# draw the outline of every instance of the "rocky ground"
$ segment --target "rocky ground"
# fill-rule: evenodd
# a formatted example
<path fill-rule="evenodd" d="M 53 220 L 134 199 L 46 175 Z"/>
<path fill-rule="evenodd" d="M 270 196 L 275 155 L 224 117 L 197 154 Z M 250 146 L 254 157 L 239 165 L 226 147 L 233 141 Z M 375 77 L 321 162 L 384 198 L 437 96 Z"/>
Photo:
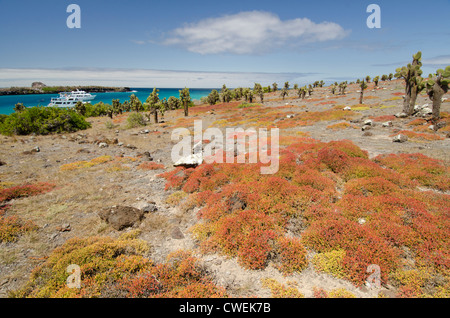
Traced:
<path fill-rule="evenodd" d="M 157 262 L 164 261 L 167 254 L 178 249 L 191 249 L 203 262 L 218 284 L 224 286 L 235 297 L 247 296 L 270 297 L 270 290 L 262 287 L 261 278 L 273 278 L 283 283 L 290 281 L 296 283 L 298 289 L 307 297 L 312 297 L 313 287 L 321 287 L 327 290 L 343 287 L 359 297 L 373 297 L 379 292 L 365 288 L 357 289 L 348 282 L 315 271 L 311 265 L 301 273 L 286 278 L 270 264 L 265 270 L 255 271 L 246 270 L 239 266 L 236 259 L 229 259 L 221 255 L 202 255 L 197 252 L 197 244 L 190 235 L 189 228 L 197 222 L 196 210 L 184 204 L 178 205 L 166 200 L 173 191 L 164 191 L 165 180 L 156 176 L 173 168 L 170 154 L 173 144 L 171 136 L 176 120 L 183 117 L 182 111 L 168 111 L 164 117 L 164 123 L 149 124 L 145 127 L 126 129 L 126 114 L 112 120 L 113 126 L 105 124 L 110 118 L 89 118 L 93 128 L 78 133 L 47 136 L 0 136 L 0 160 L 5 164 L 0 166 L 0 185 L 18 185 L 26 183 L 49 182 L 56 184 L 56 188 L 52 191 L 41 195 L 13 200 L 10 212 L 35 223 L 40 229 L 21 236 L 15 243 L 0 243 L 0 297 L 6 297 L 8 290 L 17 289 L 26 282 L 33 268 L 44 261 L 51 251 L 71 238 L 98 235 L 117 237 L 125 231 L 135 228 L 141 229 L 140 238 L 149 242 L 152 246 L 151 257 Z M 295 93 L 283 101 L 276 93 L 266 94 L 264 107 L 291 106 L 282 110 L 300 116 L 306 112 L 327 110 L 333 107 L 353 107 L 358 116 L 347 122 L 353 127 L 340 130 L 333 130 L 326 127 L 343 121 L 322 121 L 313 125 L 281 130 L 281 136 L 301 131 L 315 139 L 326 141 L 348 139 L 369 153 L 371 157 L 385 153 L 421 153 L 428 156 L 450 162 L 450 145 L 448 131 L 433 131 L 424 127 L 424 133 L 440 136 L 439 140 L 430 141 L 410 138 L 405 142 L 393 142 L 393 138 L 400 130 L 413 130 L 407 124 L 416 118 L 391 118 L 382 122 L 372 121 L 372 125 L 364 125 L 365 121 L 374 117 L 393 115 L 402 111 L 402 99 L 393 94 L 404 91 L 401 81 L 381 82 L 379 89 L 374 89 L 371 83 L 365 93 L 365 105 L 358 105 L 359 94 L 357 85 L 349 85 L 346 95 L 333 99 L 329 87 L 316 88 L 311 98 L 303 100 L 294 97 Z M 123 206 L 134 207 L 143 212 L 126 221 L 135 225 L 123 229 L 108 219 L 108 209 L 119 209 Z M 82 161 L 88 161 L 102 156 L 112 156 L 108 162 L 81 169 L 63 169 L 64 165 Z M 212 110 L 200 115 L 205 128 L 224 116 Z M 145 162 L 153 162 L 164 165 L 165 169 L 145 170 L 138 167 Z M 417 105 L 432 104 L 426 95 L 420 95 Z M 442 105 L 442 112 L 450 113 L 450 103 L 447 99 Z M 321 102 L 333 100 L 337 103 L 319 105 L 318 98 Z M 382 291 L 389 295 L 393 291 L 384 287 Z M 186 128 L 194 128 L 190 123 Z"/>

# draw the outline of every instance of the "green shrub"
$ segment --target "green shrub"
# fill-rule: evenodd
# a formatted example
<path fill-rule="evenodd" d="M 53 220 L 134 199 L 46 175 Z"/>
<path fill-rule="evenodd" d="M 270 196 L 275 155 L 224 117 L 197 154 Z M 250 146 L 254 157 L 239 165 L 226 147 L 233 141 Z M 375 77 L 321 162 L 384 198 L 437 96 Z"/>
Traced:
<path fill-rule="evenodd" d="M 95 117 L 104 116 L 108 115 L 108 110 L 112 107 L 108 104 L 103 104 L 105 103 L 101 102 L 94 105 L 90 104 L 85 104 L 85 109 L 84 113 L 85 117 Z"/>
<path fill-rule="evenodd" d="M 112 121 L 106 121 L 105 123 L 105 127 L 108 129 L 112 129 L 116 127 L 117 126 L 113 124 Z"/>
<path fill-rule="evenodd" d="M 42 135 L 46 135 L 51 133 L 74 132 L 80 130 L 86 129 L 90 127 L 90 123 L 86 122 L 84 117 L 77 113 L 73 110 L 54 107 L 31 107 L 19 112 L 10 114 L 0 121 L 0 133 L 6 135 L 28 135 L 34 133 Z"/>
<path fill-rule="evenodd" d="M 140 126 L 144 126 L 146 125 L 144 117 L 141 113 L 139 113 L 133 112 L 135 113 L 130 113 L 130 114 L 127 119 L 127 128 L 134 128 Z"/>
<path fill-rule="evenodd" d="M 254 107 L 257 105 L 255 104 L 250 103 L 245 102 L 241 103 L 238 107 L 239 109 L 243 108 Z"/>

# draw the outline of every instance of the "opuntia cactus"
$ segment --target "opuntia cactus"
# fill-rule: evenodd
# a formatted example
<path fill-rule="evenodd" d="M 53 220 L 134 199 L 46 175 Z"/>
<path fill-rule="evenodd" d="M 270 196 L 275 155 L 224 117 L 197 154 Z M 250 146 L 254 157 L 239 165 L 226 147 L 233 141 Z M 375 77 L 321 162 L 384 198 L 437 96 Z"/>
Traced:
<path fill-rule="evenodd" d="M 409 64 L 398 69 L 397 67 L 395 77 L 398 78 L 403 78 L 406 84 L 405 89 L 405 95 L 404 99 L 403 112 L 409 116 L 413 114 L 416 99 L 419 92 L 424 89 L 423 80 L 421 77 L 423 71 L 419 68 L 422 66 L 421 59 L 421 53 L 420 51 L 413 55 L 413 60 L 412 64 Z"/>
<path fill-rule="evenodd" d="M 153 112 L 155 123 L 158 123 L 158 110 L 159 106 L 158 104 L 160 100 L 158 92 L 159 92 L 159 90 L 155 88 L 154 88 L 152 92 L 149 96 L 144 104 L 144 105 L 150 112 L 151 115 Z"/>
<path fill-rule="evenodd" d="M 359 103 L 362 104 L 363 104 L 363 100 L 364 90 L 368 87 L 367 84 L 366 84 L 364 79 L 362 79 L 360 86 L 360 99 Z"/>
<path fill-rule="evenodd" d="M 143 106 L 142 103 L 136 95 L 132 94 L 130 97 L 130 103 L 131 109 L 137 112 L 139 112 L 143 110 Z"/>
<path fill-rule="evenodd" d="M 306 86 L 302 86 L 304 87 L 299 88 L 297 92 L 298 92 L 299 98 L 301 97 L 303 100 L 306 96 L 307 90 Z"/>
<path fill-rule="evenodd" d="M 244 89 L 242 87 L 238 87 L 233 90 L 235 99 L 237 100 L 241 100 L 244 95 Z"/>
<path fill-rule="evenodd" d="M 287 97 L 288 95 L 288 91 L 286 87 L 284 87 L 281 91 L 280 97 L 281 96 L 284 101 L 286 95 Z"/>
<path fill-rule="evenodd" d="M 123 111 L 127 112 L 131 111 L 131 105 L 129 101 L 127 100 L 123 102 L 122 105 Z"/>
<path fill-rule="evenodd" d="M 207 101 L 209 104 L 210 105 L 215 105 L 220 99 L 220 97 L 218 91 L 214 89 L 210 93 L 207 97 Z"/>
<path fill-rule="evenodd" d="M 340 90 L 340 94 L 343 95 L 345 94 L 345 90 L 347 87 L 347 82 L 341 82 L 339 85 Z"/>
<path fill-rule="evenodd" d="M 180 100 L 174 96 L 170 96 L 167 102 L 168 104 L 169 109 L 174 110 L 179 108 L 180 104 Z M 217 96 L 218 99 L 218 93 L 216 90 Z"/>
<path fill-rule="evenodd" d="M 375 83 L 375 87 L 378 87 L 379 77 L 380 76 L 377 76 L 373 78 L 373 82 Z"/>
<path fill-rule="evenodd" d="M 113 99 L 112 101 L 112 105 L 114 114 L 122 114 L 123 111 L 122 104 L 121 104 L 119 99 Z"/>
<path fill-rule="evenodd" d="M 261 104 L 262 103 L 263 103 L 264 96 L 264 92 L 262 87 L 261 84 L 257 83 L 255 83 L 254 88 L 254 93 L 260 97 Z"/>
<path fill-rule="evenodd" d="M 184 110 L 184 116 L 187 117 L 188 115 L 188 107 L 191 100 L 190 95 L 189 88 L 185 88 L 181 90 L 179 90 L 181 103 L 183 104 Z"/>
<path fill-rule="evenodd" d="M 226 103 L 230 102 L 231 100 L 231 93 L 228 88 L 227 88 L 225 84 L 224 84 L 221 91 L 221 95 L 220 93 L 223 102 Z"/>
<path fill-rule="evenodd" d="M 273 89 L 273 91 L 277 91 L 278 89 L 278 85 L 275 81 L 272 85 Z"/>
<path fill-rule="evenodd" d="M 448 66 L 444 69 L 439 69 L 436 71 L 436 75 L 428 79 L 425 83 L 427 89 L 427 93 L 429 97 L 432 101 L 432 110 L 433 120 L 436 120 L 440 118 L 440 109 L 442 101 L 442 96 L 449 91 L 450 77 L 450 66 Z"/>

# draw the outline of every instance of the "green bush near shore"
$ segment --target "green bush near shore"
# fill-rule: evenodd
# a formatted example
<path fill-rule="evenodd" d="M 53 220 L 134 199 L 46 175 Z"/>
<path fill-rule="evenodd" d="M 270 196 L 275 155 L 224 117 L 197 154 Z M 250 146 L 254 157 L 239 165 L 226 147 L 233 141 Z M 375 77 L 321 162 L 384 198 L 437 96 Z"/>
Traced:
<path fill-rule="evenodd" d="M 28 135 L 33 133 L 41 135 L 45 135 L 53 133 L 73 132 L 91 127 L 90 123 L 88 123 L 82 115 L 71 109 L 64 109 L 53 107 L 30 107 L 22 111 L 13 113 L 9 115 L 0 117 L 0 134 L 7 135 Z"/>
<path fill-rule="evenodd" d="M 95 117 L 106 116 L 110 110 L 112 106 L 108 104 L 105 104 L 102 102 L 93 105 L 89 103 L 84 105 L 85 109 L 83 116 L 87 117 Z"/>

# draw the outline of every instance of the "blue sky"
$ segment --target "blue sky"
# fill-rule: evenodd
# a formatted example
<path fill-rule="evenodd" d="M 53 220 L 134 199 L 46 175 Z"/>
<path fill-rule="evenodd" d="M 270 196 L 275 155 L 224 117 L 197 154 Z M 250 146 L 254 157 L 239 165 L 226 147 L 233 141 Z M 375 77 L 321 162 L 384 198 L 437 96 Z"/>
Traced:
<path fill-rule="evenodd" d="M 424 71 L 426 75 L 440 67 L 450 64 L 450 0 L 410 1 L 401 0 L 291 1 L 242 0 L 216 1 L 188 1 L 160 0 L 156 1 L 50 0 L 0 0 L 0 87 L 17 86 L 30 86 L 32 81 L 41 81 L 49 85 L 63 84 L 104 85 L 139 87 L 190 87 L 215 88 L 225 84 L 229 87 L 252 86 L 255 81 L 265 85 L 288 82 L 302 85 L 318 80 L 329 82 L 386 74 L 411 61 L 411 55 L 419 50 L 423 52 Z M 366 8 L 371 2 L 381 7 L 381 29 L 369 29 L 366 24 L 367 16 Z M 66 24 L 67 16 L 66 8 L 73 2 L 81 7 L 81 29 L 69 29 Z"/>

